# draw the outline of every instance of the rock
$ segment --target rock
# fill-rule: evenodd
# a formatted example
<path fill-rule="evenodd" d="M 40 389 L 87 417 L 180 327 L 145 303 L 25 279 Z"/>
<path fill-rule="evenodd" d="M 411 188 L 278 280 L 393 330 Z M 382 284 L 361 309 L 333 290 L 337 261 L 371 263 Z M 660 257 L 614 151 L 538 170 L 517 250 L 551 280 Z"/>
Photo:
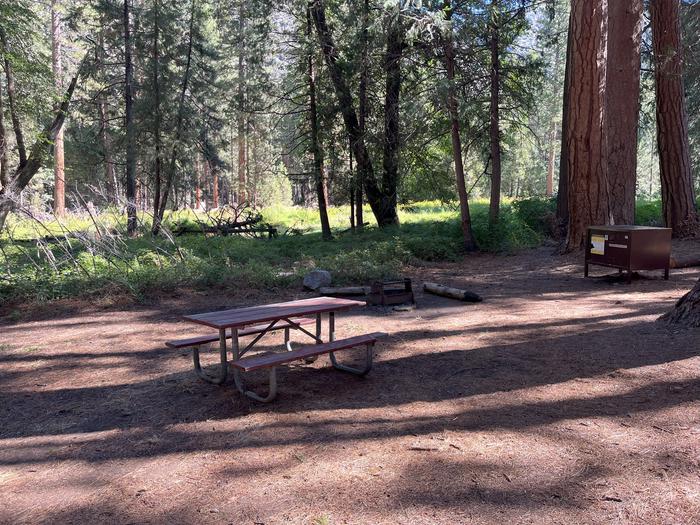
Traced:
<path fill-rule="evenodd" d="M 332 281 L 331 273 L 325 270 L 319 270 L 317 269 L 310 272 L 304 276 L 303 280 L 303 284 L 304 288 L 316 291 L 317 290 L 322 287 L 326 287 L 330 285 Z"/>

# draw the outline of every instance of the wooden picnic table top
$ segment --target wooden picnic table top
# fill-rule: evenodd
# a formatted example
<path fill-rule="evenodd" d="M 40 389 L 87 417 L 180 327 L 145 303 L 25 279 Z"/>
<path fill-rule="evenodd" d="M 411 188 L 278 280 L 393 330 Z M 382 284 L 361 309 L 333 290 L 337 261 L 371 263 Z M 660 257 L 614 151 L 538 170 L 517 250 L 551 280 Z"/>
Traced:
<path fill-rule="evenodd" d="M 353 300 L 330 297 L 313 298 L 256 306 L 238 308 L 200 314 L 183 316 L 185 320 L 218 329 L 233 328 L 239 328 L 247 325 L 285 318 L 323 313 L 346 310 L 367 305 L 364 301 Z"/>

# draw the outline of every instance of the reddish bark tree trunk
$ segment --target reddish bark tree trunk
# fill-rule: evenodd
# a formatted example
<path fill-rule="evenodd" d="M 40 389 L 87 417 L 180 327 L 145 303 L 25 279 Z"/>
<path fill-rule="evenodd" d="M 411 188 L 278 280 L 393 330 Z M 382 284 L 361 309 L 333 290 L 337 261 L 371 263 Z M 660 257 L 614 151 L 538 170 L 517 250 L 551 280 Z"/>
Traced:
<path fill-rule="evenodd" d="M 610 185 L 610 200 L 614 224 L 634 224 L 635 216 L 635 207 L 638 127 L 640 104 L 640 49 L 642 28 L 643 0 L 609 0 L 608 4 L 609 14 L 608 18 L 606 100 L 607 146 L 607 169 Z"/>
<path fill-rule="evenodd" d="M 682 73 L 682 55 L 680 17 L 680 0 L 651 0 L 651 11 L 656 91 L 657 138 L 660 166 L 663 213 L 666 226 L 672 228 L 674 236 L 679 237 L 694 235 L 698 230 L 698 215 L 696 210 L 689 152 L 688 129 L 688 119 L 684 96 Z"/>
<path fill-rule="evenodd" d="M 659 320 L 675 324 L 679 324 L 691 327 L 700 327 L 700 281 L 698 281 L 692 290 L 685 295 L 679 300 L 671 311 L 663 315 Z"/>
<path fill-rule="evenodd" d="M 570 11 L 567 35 L 567 41 L 565 71 L 563 94 L 562 121 L 560 164 L 557 199 L 557 217 L 560 229 L 559 234 L 564 237 L 568 228 L 569 211 L 568 204 L 568 187 L 569 183 L 568 164 L 568 138 L 567 140 L 569 114 L 572 52 L 573 48 L 573 33 L 572 28 L 574 12 Z"/>
<path fill-rule="evenodd" d="M 568 204 L 569 214 L 566 251 L 576 250 L 584 246 L 587 226 L 597 224 L 610 224 L 612 219 L 610 204 L 605 133 L 605 88 L 606 66 L 605 60 L 606 44 L 605 40 L 606 0 L 572 0 L 571 15 L 572 46 L 570 60 L 570 80 L 568 88 L 568 111 L 566 140 L 568 171 Z"/>

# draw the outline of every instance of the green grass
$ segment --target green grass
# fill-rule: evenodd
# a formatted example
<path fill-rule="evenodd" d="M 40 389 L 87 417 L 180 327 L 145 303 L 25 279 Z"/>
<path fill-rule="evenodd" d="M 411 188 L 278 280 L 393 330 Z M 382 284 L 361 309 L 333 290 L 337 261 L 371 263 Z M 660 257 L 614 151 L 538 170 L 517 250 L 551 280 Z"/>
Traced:
<path fill-rule="evenodd" d="M 365 217 L 371 224 L 361 232 L 349 232 L 349 207 L 335 207 L 328 210 L 335 240 L 328 242 L 322 240 L 316 210 L 287 207 L 275 207 L 262 210 L 264 220 L 276 226 L 283 235 L 275 239 L 255 239 L 239 237 L 206 237 L 195 234 L 168 239 L 151 237 L 146 226 L 142 227 L 143 235 L 132 240 L 118 233 L 124 229 L 123 217 L 109 210 L 96 217 L 100 231 L 108 233 L 102 240 L 96 236 L 94 220 L 88 215 L 72 215 L 59 222 L 52 220 L 43 223 L 27 218 L 12 216 L 8 229 L 0 239 L 0 302 L 14 303 L 126 293 L 141 300 L 154 293 L 174 291 L 181 288 L 234 290 L 248 287 L 268 289 L 300 285 L 301 276 L 311 268 L 323 268 L 331 271 L 337 284 L 365 284 L 374 279 L 396 277 L 404 273 L 406 267 L 428 261 L 455 261 L 463 257 L 457 207 L 435 202 L 420 202 L 401 206 L 399 212 L 401 226 L 381 229 L 375 227 L 370 209 L 365 208 Z M 555 204 L 552 200 L 528 199 L 503 205 L 499 225 L 490 229 L 488 223 L 488 204 L 485 200 L 470 203 L 475 235 L 482 251 L 506 253 L 540 245 L 547 234 Z M 170 227 L 185 222 L 196 223 L 197 216 L 190 210 L 166 215 L 166 225 Z M 657 203 L 640 203 L 637 215 L 651 222 L 661 213 Z M 51 234 L 63 239 L 39 244 L 29 240 Z M 83 240 L 62 237 L 67 231 L 82 232 Z"/>

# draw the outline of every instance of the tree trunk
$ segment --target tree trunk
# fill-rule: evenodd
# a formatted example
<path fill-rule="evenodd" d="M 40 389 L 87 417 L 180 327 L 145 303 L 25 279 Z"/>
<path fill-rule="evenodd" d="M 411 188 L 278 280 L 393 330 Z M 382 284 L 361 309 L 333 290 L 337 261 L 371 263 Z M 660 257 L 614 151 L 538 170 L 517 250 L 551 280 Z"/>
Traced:
<path fill-rule="evenodd" d="M 569 16 L 567 39 L 565 71 L 563 94 L 562 123 L 560 165 L 557 199 L 557 217 L 559 225 L 559 234 L 564 237 L 568 228 L 569 215 L 568 200 L 568 188 L 569 184 L 568 163 L 568 136 L 570 96 L 572 54 L 574 43 L 572 27 L 574 14 L 572 9 Z"/>
<path fill-rule="evenodd" d="M 449 116 L 451 124 L 451 134 L 456 183 L 460 205 L 460 216 L 464 251 L 474 251 L 478 249 L 472 229 L 470 213 L 463 166 L 458 106 L 457 96 L 454 79 L 455 75 L 455 53 L 451 23 L 452 9 L 450 0 L 445 0 L 444 7 L 449 26 L 443 43 L 448 84 L 447 103 Z"/>
<path fill-rule="evenodd" d="M 401 64 L 404 43 L 403 38 L 404 31 L 401 22 L 401 13 L 397 7 L 389 22 L 384 65 L 386 77 L 384 124 L 383 174 L 382 186 L 384 194 L 382 198 L 384 202 L 384 209 L 397 210 L 397 194 L 399 175 L 400 132 L 400 118 Z"/>
<path fill-rule="evenodd" d="M 555 149 L 557 128 L 555 123 L 551 121 L 548 133 L 547 165 L 546 182 L 545 195 L 549 197 L 553 196 L 553 184 L 555 165 Z"/>
<path fill-rule="evenodd" d="M 181 139 L 184 116 L 187 87 L 188 87 L 190 75 L 194 33 L 194 21 L 196 5 L 196 1 L 192 0 L 189 24 L 188 43 L 186 62 L 180 94 L 174 140 L 173 142 L 165 187 L 161 200 L 160 209 L 157 211 L 159 222 L 162 222 L 166 208 L 169 195 L 175 176 L 177 154 Z"/>
<path fill-rule="evenodd" d="M 3 91 L 2 84 L 3 86 L 2 78 L 0 78 L 0 190 L 7 186 L 9 181 L 9 175 L 7 163 L 7 147 L 6 132 L 4 120 L 4 110 Z"/>
<path fill-rule="evenodd" d="M 197 157 L 195 161 L 196 182 L 195 191 L 195 209 L 199 210 L 201 206 L 201 176 L 202 164 L 201 155 L 197 153 Z"/>
<path fill-rule="evenodd" d="M 124 88 L 125 106 L 126 152 L 126 189 L 127 211 L 127 234 L 131 236 L 135 235 L 137 227 L 136 198 L 136 145 L 135 126 L 133 118 L 133 76 L 131 27 L 129 0 L 124 0 L 123 16 L 125 60 L 125 84 Z"/>
<path fill-rule="evenodd" d="M 152 234 L 157 235 L 160 229 L 160 224 L 159 211 L 161 203 L 161 104 L 160 81 L 160 65 L 159 42 L 160 25 L 159 20 L 159 0 L 154 0 L 154 25 L 153 38 L 152 61 L 153 73 L 152 84 L 154 100 L 154 176 L 153 215 Z"/>
<path fill-rule="evenodd" d="M 369 70 L 368 58 L 369 40 L 369 0 L 364 0 L 363 4 L 362 19 L 361 42 L 361 64 L 359 88 L 359 126 L 362 137 L 365 137 L 366 131 L 366 122 L 369 107 L 367 98 L 367 94 Z M 355 223 L 357 228 L 361 229 L 364 227 L 363 208 L 363 189 L 362 170 L 358 169 L 355 176 L 355 196 L 354 200 L 355 208 Z M 352 147 L 351 149 L 351 160 L 352 158 Z"/>
<path fill-rule="evenodd" d="M 607 51 L 606 107 L 608 170 L 610 185 L 610 198 L 614 224 L 634 224 L 635 210 L 638 126 L 640 106 L 640 51 L 642 28 L 643 0 L 609 0 Z"/>
<path fill-rule="evenodd" d="M 566 251 L 579 250 L 585 244 L 587 227 L 591 225 L 611 224 L 611 212 L 607 171 L 607 156 L 605 136 L 605 79 L 606 75 L 605 50 L 606 0 L 572 0 L 572 31 L 573 43 L 571 54 L 567 128 L 568 198 L 569 215 Z"/>
<path fill-rule="evenodd" d="M 500 209 L 501 187 L 501 150 L 499 105 L 500 99 L 500 57 L 499 48 L 500 44 L 498 2 L 494 1 L 491 6 L 490 37 L 491 70 L 490 75 L 490 139 L 491 161 L 491 184 L 489 214 L 489 222 L 492 226 L 497 223 Z"/>
<path fill-rule="evenodd" d="M 238 81 L 237 104 L 238 164 L 238 203 L 240 204 L 247 201 L 246 183 L 247 159 L 246 153 L 247 149 L 245 102 L 245 87 L 246 83 L 245 58 L 245 0 L 240 0 L 239 7 L 238 50 Z"/>
<path fill-rule="evenodd" d="M 63 127 L 57 133 L 54 146 L 54 194 L 53 211 L 56 216 L 63 216 L 65 213 L 65 179 L 64 156 L 64 132 Z M 61 27 L 62 23 L 59 11 L 60 7 L 60 0 L 51 0 L 51 24 L 52 46 L 52 70 L 55 88 L 58 94 L 62 94 L 62 48 Z"/>
<path fill-rule="evenodd" d="M 672 310 L 659 318 L 660 321 L 692 327 L 700 327 L 700 281 L 698 281 L 692 290 L 682 297 L 676 304 Z"/>
<path fill-rule="evenodd" d="M 47 164 L 52 154 L 55 137 L 61 128 L 68 113 L 69 106 L 78 80 L 82 73 L 86 63 L 85 57 L 80 64 L 77 72 L 71 81 L 53 120 L 39 135 L 32 147 L 28 158 L 24 164 L 20 164 L 8 182 L 0 191 L 0 231 L 2 231 L 9 212 L 14 208 L 18 196 L 40 169 Z"/>
<path fill-rule="evenodd" d="M 698 215 L 696 210 L 689 152 L 688 125 L 688 117 L 684 97 L 680 19 L 679 20 L 680 0 L 652 0 L 651 5 L 652 33 L 655 69 L 657 137 L 660 166 L 663 213 L 666 226 L 672 229 L 675 237 L 693 236 L 698 230 Z"/>
<path fill-rule="evenodd" d="M 10 47 L 3 27 L 0 24 L 0 42 L 4 57 L 4 66 L 6 78 L 6 82 L 7 96 L 13 130 L 15 135 L 15 140 L 19 158 L 19 167 L 23 167 L 27 161 L 26 149 L 23 132 L 19 116 L 15 91 L 15 84 L 13 66 L 10 58 L 12 51 Z"/>
<path fill-rule="evenodd" d="M 362 135 L 350 91 L 342 68 L 338 61 L 338 52 L 326 20 L 324 4 L 322 0 L 310 0 L 310 7 L 317 34 L 338 100 L 339 107 L 355 156 L 357 168 L 363 181 L 364 190 L 377 222 L 380 227 L 395 225 L 399 222 L 396 208 L 391 206 L 391 199 L 386 196 L 396 192 L 389 188 L 382 192 L 378 186 L 375 178 L 373 166 Z"/>
<path fill-rule="evenodd" d="M 307 74 L 309 93 L 309 110 L 311 138 L 311 146 L 314 162 L 314 174 L 318 205 L 322 231 L 322 239 L 331 241 L 332 237 L 327 209 L 327 197 L 326 178 L 324 168 L 323 153 L 321 148 L 317 109 L 315 80 L 313 62 L 313 50 L 310 46 L 307 61 Z M 307 37 L 310 42 L 312 34 L 311 14 L 307 5 L 306 15 L 307 19 Z"/>
<path fill-rule="evenodd" d="M 113 203 L 119 203 L 120 188 L 113 161 L 107 109 L 107 102 L 103 87 L 100 91 L 97 103 L 98 107 L 98 117 L 100 125 L 99 135 L 103 153 L 105 168 L 105 180 L 108 186 L 111 186 Z M 101 81 L 105 82 L 106 77 L 104 31 L 104 21 L 101 22 L 98 45 L 96 52 L 96 66 L 101 76 Z"/>
<path fill-rule="evenodd" d="M 212 175 L 212 208 L 216 210 L 219 206 L 219 180 L 218 173 L 217 169 L 211 169 L 211 162 L 206 162 L 209 166 L 209 170 Z"/>

